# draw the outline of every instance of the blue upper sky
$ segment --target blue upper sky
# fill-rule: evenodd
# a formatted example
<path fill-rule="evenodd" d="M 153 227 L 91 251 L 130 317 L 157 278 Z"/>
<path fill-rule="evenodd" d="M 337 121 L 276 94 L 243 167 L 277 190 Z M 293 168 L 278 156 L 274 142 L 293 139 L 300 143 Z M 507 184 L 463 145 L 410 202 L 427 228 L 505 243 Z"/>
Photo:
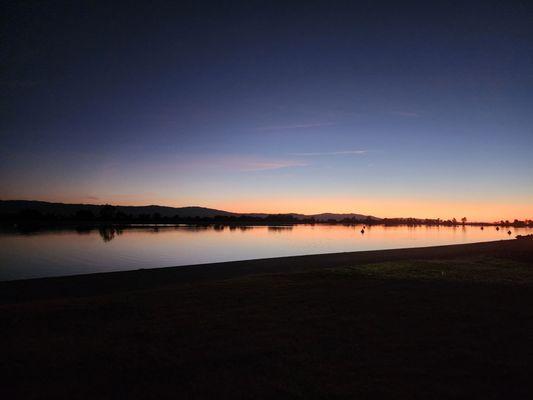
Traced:
<path fill-rule="evenodd" d="M 31 2 L 5 1 L 1 31 L 1 103 L 0 197 L 97 203 L 190 205 L 196 204 L 240 211 L 355 211 L 385 216 L 456 217 L 467 215 L 472 219 L 533 218 L 533 30 L 533 4 L 524 1 L 385 2 L 147 2 L 143 6 L 128 2 Z"/>

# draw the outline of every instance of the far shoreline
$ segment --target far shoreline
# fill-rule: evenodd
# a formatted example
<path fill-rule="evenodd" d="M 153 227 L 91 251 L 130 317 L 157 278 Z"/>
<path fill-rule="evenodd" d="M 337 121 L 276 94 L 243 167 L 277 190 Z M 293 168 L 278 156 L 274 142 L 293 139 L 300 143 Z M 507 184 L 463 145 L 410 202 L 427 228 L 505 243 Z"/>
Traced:
<path fill-rule="evenodd" d="M 7 229 L 16 229 L 20 228 L 37 229 L 74 229 L 78 227 L 92 228 L 109 227 L 121 228 L 138 227 L 162 227 L 185 226 L 283 226 L 314 225 L 375 226 L 394 227 L 398 226 L 427 227 L 446 227 L 459 228 L 468 226 L 481 227 L 517 228 L 532 228 L 533 224 L 526 224 L 521 221 L 515 222 L 477 222 L 455 223 L 440 222 L 442 223 L 427 222 L 423 220 L 418 220 L 413 218 L 411 222 L 404 218 L 401 222 L 389 221 L 379 221 L 357 220 L 353 221 L 335 220 L 298 220 L 294 221 L 278 220 L 246 220 L 238 221 L 210 219 L 195 219 L 172 221 L 146 221 L 132 220 L 122 221 L 118 220 L 104 221 L 73 220 L 55 221 L 43 221 L 37 220 L 33 221 L 0 219 L 0 228 Z"/>
<path fill-rule="evenodd" d="M 367 227 L 380 226 L 385 228 L 404 227 L 449 228 L 458 229 L 467 227 L 504 229 L 525 228 L 533 229 L 533 225 L 527 225 L 510 223 L 506 224 L 483 222 L 470 222 L 463 224 L 442 224 L 426 223 L 421 221 L 410 223 L 405 222 L 399 223 L 389 223 L 378 221 L 371 222 L 365 221 L 295 221 L 291 222 L 285 221 L 200 221 L 165 222 L 119 221 L 56 221 L 52 222 L 44 221 L 23 221 L 17 222 L 0 220 L 0 231 L 7 232 L 32 233 L 43 231 L 50 231 L 73 230 L 83 232 L 100 229 L 114 229 L 118 230 L 141 229 L 156 229 L 188 227 L 209 228 L 233 228 L 244 229 L 256 227 L 285 227 L 290 228 L 298 226 L 324 226 Z"/>

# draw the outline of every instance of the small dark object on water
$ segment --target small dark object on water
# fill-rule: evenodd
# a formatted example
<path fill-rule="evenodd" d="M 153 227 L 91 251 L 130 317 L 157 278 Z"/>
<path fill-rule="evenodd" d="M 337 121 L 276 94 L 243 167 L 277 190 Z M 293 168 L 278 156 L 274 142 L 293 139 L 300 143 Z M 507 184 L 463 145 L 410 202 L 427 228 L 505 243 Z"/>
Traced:
<path fill-rule="evenodd" d="M 509 236 L 510 234 L 511 236 L 512 232 L 510 230 L 507 232 Z"/>
<path fill-rule="evenodd" d="M 484 230 L 484 227 L 482 225 L 480 229 L 483 230 Z"/>
<path fill-rule="evenodd" d="M 361 231 L 361 234 L 364 234 L 365 232 L 365 231 L 363 228 Z"/>
<path fill-rule="evenodd" d="M 499 231 L 501 229 L 498 227 L 496 227 L 496 230 Z"/>
<path fill-rule="evenodd" d="M 517 234 L 516 239 L 521 240 L 533 240 L 533 234 L 529 234 L 527 235 L 518 235 Z"/>

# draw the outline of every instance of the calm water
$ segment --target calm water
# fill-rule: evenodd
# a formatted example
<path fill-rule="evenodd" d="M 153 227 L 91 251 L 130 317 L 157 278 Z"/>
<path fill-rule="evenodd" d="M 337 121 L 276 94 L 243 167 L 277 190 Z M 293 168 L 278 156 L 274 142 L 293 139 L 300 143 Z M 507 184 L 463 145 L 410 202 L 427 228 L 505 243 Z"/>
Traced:
<path fill-rule="evenodd" d="M 145 268 L 173 266 L 213 262 L 296 255 L 427 246 L 475 242 L 513 238 L 518 234 L 532 233 L 533 229 L 523 228 L 511 228 L 512 236 L 508 236 L 506 227 L 498 231 L 493 227 L 485 227 L 484 231 L 477 227 L 386 227 L 380 226 L 368 227 L 364 236 L 360 232 L 362 226 L 322 225 L 299 225 L 291 227 L 195 227 L 189 226 L 152 228 L 148 227 L 129 228 L 121 231 L 103 230 L 78 231 L 74 230 L 51 231 L 28 234 L 0 232 L 0 280 L 4 280 Z"/>

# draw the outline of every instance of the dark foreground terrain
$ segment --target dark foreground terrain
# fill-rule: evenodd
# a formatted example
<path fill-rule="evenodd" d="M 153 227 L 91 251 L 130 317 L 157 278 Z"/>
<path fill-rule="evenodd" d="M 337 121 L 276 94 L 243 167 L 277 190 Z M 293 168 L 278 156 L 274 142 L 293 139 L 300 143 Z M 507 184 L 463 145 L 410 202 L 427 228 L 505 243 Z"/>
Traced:
<path fill-rule="evenodd" d="M 0 371 L 3 399 L 63 398 L 67 399 L 190 398 L 228 399 L 249 398 L 386 398 L 419 399 L 458 398 L 533 398 L 533 240 L 511 241 L 431 248 L 299 257 L 152 270 L 0 283 Z"/>

